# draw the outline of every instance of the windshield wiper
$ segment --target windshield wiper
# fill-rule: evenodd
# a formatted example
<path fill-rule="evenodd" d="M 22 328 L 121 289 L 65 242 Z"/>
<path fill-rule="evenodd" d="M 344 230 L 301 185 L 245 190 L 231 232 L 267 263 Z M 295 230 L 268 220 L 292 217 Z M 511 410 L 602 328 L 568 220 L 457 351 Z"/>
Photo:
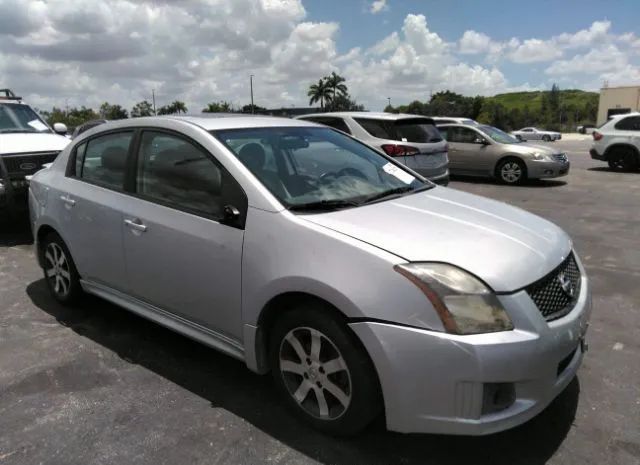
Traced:
<path fill-rule="evenodd" d="M 422 186 L 417 188 L 405 186 L 392 189 L 373 195 L 367 198 L 363 203 L 372 203 L 386 199 L 390 197 L 397 197 L 401 195 L 407 193 L 413 193 L 423 191 L 429 189 L 434 186 L 426 184 Z"/>
<path fill-rule="evenodd" d="M 312 202 L 290 206 L 288 209 L 292 211 L 314 211 L 312 210 L 322 211 L 359 206 L 360 204 L 356 202 L 352 201 L 344 200 L 321 200 L 323 201 Z"/>
<path fill-rule="evenodd" d="M 30 133 L 37 132 L 36 130 L 24 129 L 0 129 L 0 133 Z"/>

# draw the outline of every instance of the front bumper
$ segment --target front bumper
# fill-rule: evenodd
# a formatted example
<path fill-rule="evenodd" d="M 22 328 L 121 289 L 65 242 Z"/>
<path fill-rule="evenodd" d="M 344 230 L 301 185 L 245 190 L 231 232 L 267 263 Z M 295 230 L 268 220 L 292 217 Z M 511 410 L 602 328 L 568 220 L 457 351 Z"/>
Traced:
<path fill-rule="evenodd" d="M 500 297 L 516 328 L 512 331 L 463 336 L 377 322 L 357 322 L 350 325 L 366 347 L 376 367 L 383 392 L 388 429 L 399 432 L 480 435 L 490 434 L 514 427 L 532 418 L 544 409 L 573 379 L 583 359 L 583 339 L 587 329 L 591 308 L 591 299 L 588 279 L 582 270 L 581 293 L 573 310 L 561 319 L 546 322 L 525 291 Z M 515 401 L 507 409 L 483 415 L 483 392 L 490 383 L 511 383 L 515 389 Z"/>
<path fill-rule="evenodd" d="M 551 162 L 543 161 L 532 161 L 527 163 L 527 174 L 529 178 L 533 179 L 552 178 L 564 176 L 568 175 L 570 168 L 570 161 L 565 162 L 555 161 Z"/>

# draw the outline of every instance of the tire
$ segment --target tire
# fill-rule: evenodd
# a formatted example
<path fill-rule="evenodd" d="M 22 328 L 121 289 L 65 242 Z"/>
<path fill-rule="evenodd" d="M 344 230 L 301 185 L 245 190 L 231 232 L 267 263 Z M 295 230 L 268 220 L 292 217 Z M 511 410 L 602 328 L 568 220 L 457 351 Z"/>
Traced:
<path fill-rule="evenodd" d="M 550 136 L 548 135 L 543 135 L 542 140 L 546 142 L 550 142 L 551 140 Z"/>
<path fill-rule="evenodd" d="M 640 164 L 639 156 L 633 149 L 626 147 L 619 147 L 611 150 L 607 156 L 610 169 L 621 172 L 636 171 Z"/>
<path fill-rule="evenodd" d="M 60 236 L 56 232 L 51 232 L 44 239 L 42 243 L 42 261 L 45 280 L 52 296 L 59 302 L 65 305 L 70 305 L 77 302 L 83 294 L 79 279 L 78 273 L 70 253 L 66 245 Z"/>
<path fill-rule="evenodd" d="M 296 415 L 320 431 L 337 436 L 352 435 L 364 429 L 381 412 L 383 404 L 375 369 L 365 349 L 345 325 L 321 304 L 310 302 L 287 311 L 277 320 L 270 335 L 269 357 L 272 374 L 277 389 L 288 405 Z"/>
<path fill-rule="evenodd" d="M 524 142 L 524 140 L 521 135 L 516 135 L 516 137 L 519 141 Z"/>
<path fill-rule="evenodd" d="M 524 183 L 527 178 L 527 172 L 525 163 L 521 160 L 516 158 L 508 158 L 500 162 L 496 170 L 496 176 L 502 183 L 514 185 Z"/>

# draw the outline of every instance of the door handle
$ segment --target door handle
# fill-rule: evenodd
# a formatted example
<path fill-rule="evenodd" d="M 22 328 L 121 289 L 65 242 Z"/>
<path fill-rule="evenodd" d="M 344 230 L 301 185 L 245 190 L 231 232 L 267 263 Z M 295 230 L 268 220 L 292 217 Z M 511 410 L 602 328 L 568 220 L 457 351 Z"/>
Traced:
<path fill-rule="evenodd" d="M 60 198 L 64 203 L 71 207 L 75 205 L 76 204 L 75 200 L 74 200 L 67 196 L 63 195 L 61 195 Z"/>
<path fill-rule="evenodd" d="M 145 232 L 147 229 L 146 225 L 143 224 L 139 222 L 141 220 L 135 220 L 125 219 L 124 222 L 130 228 L 138 231 Z"/>

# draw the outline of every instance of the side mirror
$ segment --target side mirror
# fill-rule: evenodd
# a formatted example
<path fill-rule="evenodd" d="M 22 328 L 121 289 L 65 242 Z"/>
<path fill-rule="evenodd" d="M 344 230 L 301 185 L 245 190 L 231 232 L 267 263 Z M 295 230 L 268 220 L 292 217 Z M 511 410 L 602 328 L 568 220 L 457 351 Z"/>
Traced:
<path fill-rule="evenodd" d="M 237 208 L 232 205 L 225 205 L 223 208 L 224 222 L 228 224 L 230 223 L 232 224 L 236 222 L 240 217 L 240 212 Z"/>
<path fill-rule="evenodd" d="M 474 144 L 487 145 L 489 145 L 488 141 L 486 139 L 479 137 L 478 137 L 474 140 Z"/>
<path fill-rule="evenodd" d="M 59 123 L 54 123 L 53 128 L 54 132 L 61 135 L 66 135 L 68 131 L 68 129 L 66 125 L 58 122 Z"/>

